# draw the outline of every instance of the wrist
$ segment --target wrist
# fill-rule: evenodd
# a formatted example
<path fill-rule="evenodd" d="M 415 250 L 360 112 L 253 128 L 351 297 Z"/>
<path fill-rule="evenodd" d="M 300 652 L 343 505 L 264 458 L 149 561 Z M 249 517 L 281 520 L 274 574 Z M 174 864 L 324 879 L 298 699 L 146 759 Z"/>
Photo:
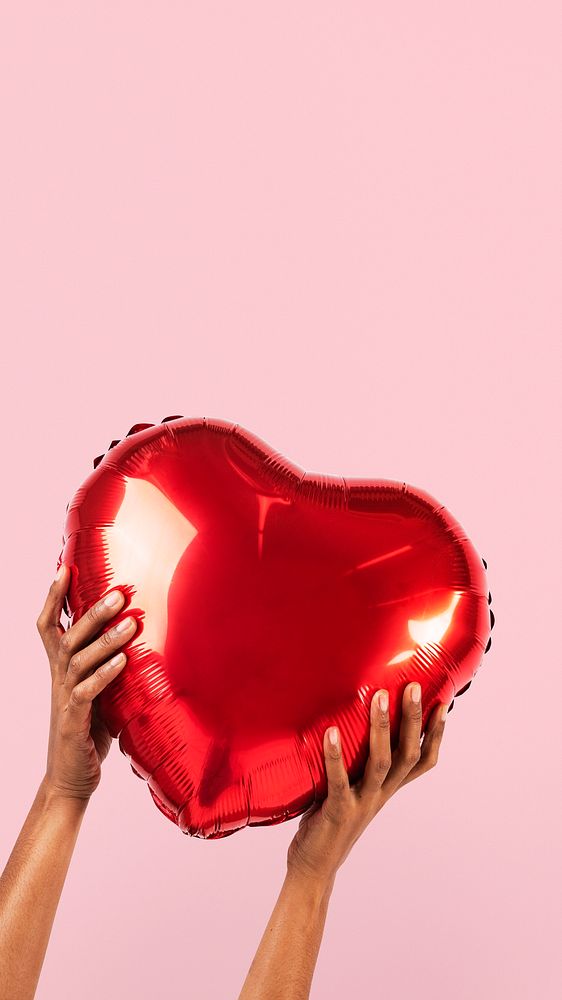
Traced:
<path fill-rule="evenodd" d="M 48 775 L 45 775 L 40 784 L 37 795 L 37 799 L 42 808 L 49 812 L 55 812 L 67 815 L 67 816 L 81 818 L 86 810 L 89 801 L 89 797 L 85 798 L 71 795 L 59 788 Z"/>
<path fill-rule="evenodd" d="M 293 866 L 288 866 L 284 884 L 288 889 L 308 898 L 312 902 L 320 902 L 330 897 L 335 882 L 336 872 L 328 873 L 317 873 Z"/>

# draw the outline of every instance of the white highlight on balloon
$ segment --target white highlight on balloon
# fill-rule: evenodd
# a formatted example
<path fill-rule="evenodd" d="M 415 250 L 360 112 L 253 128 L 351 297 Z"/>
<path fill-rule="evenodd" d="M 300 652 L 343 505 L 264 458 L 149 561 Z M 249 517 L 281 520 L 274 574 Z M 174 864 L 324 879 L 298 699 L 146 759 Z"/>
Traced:
<path fill-rule="evenodd" d="M 109 564 L 112 570 L 111 587 L 133 587 L 134 601 L 144 612 L 141 642 L 154 651 L 163 654 L 168 627 L 168 593 L 176 568 L 186 549 L 197 535 L 195 527 L 156 486 L 142 479 L 126 478 L 124 497 L 113 524 L 104 529 Z"/>
<path fill-rule="evenodd" d="M 286 499 L 275 497 L 268 497 L 261 495 L 257 495 L 258 509 L 258 555 L 261 559 L 263 551 L 263 541 L 266 517 L 272 505 L 277 504 L 290 505 L 291 501 Z"/>
<path fill-rule="evenodd" d="M 344 576 L 373 566 L 409 551 L 412 549 L 412 545 L 408 544 L 401 547 L 372 558 L 345 571 Z"/>
<path fill-rule="evenodd" d="M 402 652 L 398 654 L 394 657 L 391 660 L 387 661 L 387 665 L 392 665 L 403 661 L 409 658 L 414 654 L 415 650 L 410 649 Z"/>
<path fill-rule="evenodd" d="M 411 638 L 419 647 L 429 643 L 439 643 L 449 628 L 453 618 L 454 611 L 460 599 L 460 593 L 455 592 L 452 596 L 449 606 L 445 611 L 431 618 L 418 620 L 414 619 L 408 619 L 408 628 Z M 399 653 L 386 663 L 392 665 L 404 661 L 414 654 L 415 649 L 409 649 Z"/>

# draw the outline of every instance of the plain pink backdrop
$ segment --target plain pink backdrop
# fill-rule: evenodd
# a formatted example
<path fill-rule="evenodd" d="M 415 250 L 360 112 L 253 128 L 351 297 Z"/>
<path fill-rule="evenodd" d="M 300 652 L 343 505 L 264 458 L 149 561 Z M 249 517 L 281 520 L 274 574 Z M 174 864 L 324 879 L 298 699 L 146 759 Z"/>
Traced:
<path fill-rule="evenodd" d="M 359 842 L 337 880 L 312 993 L 316 1000 L 371 997 L 546 1000 L 559 996 L 559 865 L 560 597 L 560 300 L 557 265 L 562 157 L 555 141 L 562 87 L 558 4 L 522 2 L 331 3 L 24 2 L 4 5 L 0 19 L 2 362 L 2 596 L 1 851 L 6 859 L 44 769 L 49 709 L 48 666 L 34 626 L 58 556 L 66 502 L 91 468 L 92 459 L 136 422 L 175 413 L 235 419 L 310 471 L 404 479 L 441 499 L 458 518 L 487 562 L 497 621 L 491 650 L 475 682 L 450 713 L 439 767 L 398 794 Z M 85 821 L 58 913 L 38 992 L 41 1000 L 171 996 L 224 1000 L 236 997 L 282 880 L 287 846 L 297 823 L 243 832 L 220 843 L 186 839 L 158 811 L 115 747 Z"/>

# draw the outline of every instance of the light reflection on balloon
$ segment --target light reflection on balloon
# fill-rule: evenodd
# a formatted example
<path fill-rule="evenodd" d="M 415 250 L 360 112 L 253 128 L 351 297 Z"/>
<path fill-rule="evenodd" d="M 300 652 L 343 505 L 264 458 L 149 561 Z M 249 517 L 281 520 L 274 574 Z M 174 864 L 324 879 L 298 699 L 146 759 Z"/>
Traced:
<path fill-rule="evenodd" d="M 108 587 L 116 587 L 134 581 L 136 592 L 136 601 L 144 611 L 143 646 L 163 654 L 167 635 L 168 599 L 170 585 L 179 562 L 187 547 L 197 535 L 197 531 L 189 521 L 165 496 L 156 486 L 141 479 L 128 478 L 124 479 L 125 487 L 123 499 L 115 515 L 114 523 L 103 528 L 107 552 L 107 561 L 112 573 L 107 581 Z"/>
<path fill-rule="evenodd" d="M 460 600 L 461 594 L 453 594 L 447 609 L 441 613 L 432 617 L 417 620 L 413 619 L 408 619 L 408 628 L 411 638 L 419 647 L 431 643 L 440 643 L 452 623 L 454 610 Z M 408 649 L 397 654 L 387 663 L 390 665 L 403 661 L 415 654 L 415 649 Z"/>

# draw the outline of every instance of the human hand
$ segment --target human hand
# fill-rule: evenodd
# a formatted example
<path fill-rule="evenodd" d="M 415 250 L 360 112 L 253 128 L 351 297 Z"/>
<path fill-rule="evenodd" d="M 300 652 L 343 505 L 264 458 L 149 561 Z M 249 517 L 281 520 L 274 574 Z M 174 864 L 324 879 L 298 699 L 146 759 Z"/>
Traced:
<path fill-rule="evenodd" d="M 448 708 L 448 704 L 439 704 L 432 713 L 420 748 L 422 713 L 420 685 L 416 682 L 406 686 L 403 696 L 398 749 L 391 753 L 388 692 L 381 688 L 373 697 L 371 704 L 370 751 L 363 778 L 357 784 L 350 786 L 342 755 L 340 735 L 337 727 L 331 727 L 324 735 L 324 751 L 328 788 L 328 795 L 321 804 L 315 803 L 302 817 L 296 834 L 288 849 L 288 875 L 304 876 L 320 883 L 330 884 L 356 841 L 382 807 L 400 787 L 424 773 L 436 764 Z"/>
<path fill-rule="evenodd" d="M 122 670 L 128 660 L 120 647 L 132 638 L 136 629 L 136 620 L 129 617 L 99 636 L 100 630 L 122 609 L 125 598 L 119 590 L 112 591 L 103 600 L 93 605 L 78 622 L 65 631 L 59 621 L 70 578 L 69 568 L 62 565 L 49 591 L 45 604 L 37 621 L 37 626 L 48 656 L 51 670 L 51 716 L 46 774 L 43 783 L 50 793 L 62 797 L 87 801 L 100 782 L 101 764 L 109 751 L 112 736 L 98 714 L 95 699 Z"/>

